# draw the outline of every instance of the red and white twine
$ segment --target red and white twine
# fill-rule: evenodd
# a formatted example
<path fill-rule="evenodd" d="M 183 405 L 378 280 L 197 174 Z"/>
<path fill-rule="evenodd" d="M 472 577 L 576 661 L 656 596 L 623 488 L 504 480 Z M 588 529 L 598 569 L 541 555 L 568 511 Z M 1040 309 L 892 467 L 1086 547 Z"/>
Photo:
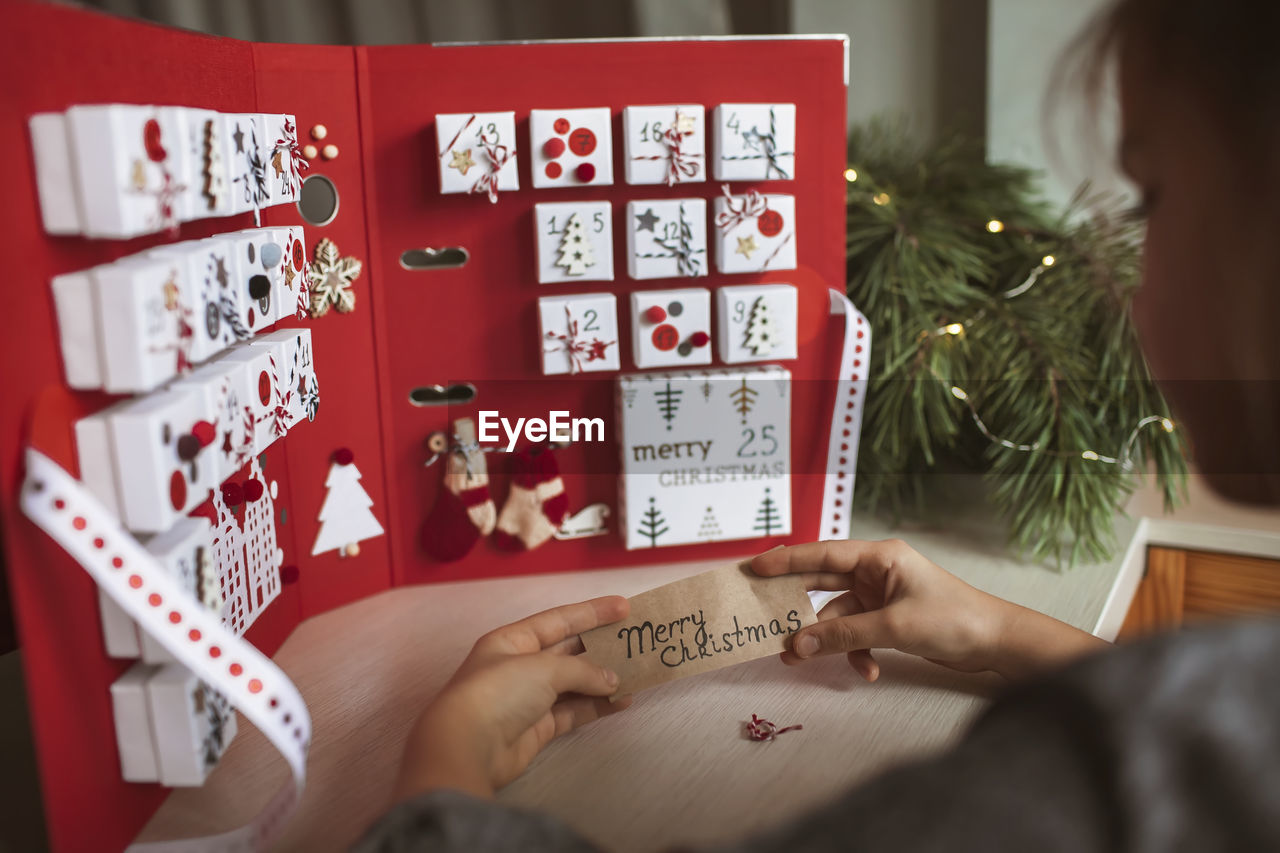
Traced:
<path fill-rule="evenodd" d="M 746 723 L 746 731 L 748 739 L 755 741 L 773 741 L 777 736 L 790 731 L 802 730 L 804 725 L 798 724 L 780 728 L 770 721 L 760 718 L 756 715 L 752 714 L 751 722 Z"/>

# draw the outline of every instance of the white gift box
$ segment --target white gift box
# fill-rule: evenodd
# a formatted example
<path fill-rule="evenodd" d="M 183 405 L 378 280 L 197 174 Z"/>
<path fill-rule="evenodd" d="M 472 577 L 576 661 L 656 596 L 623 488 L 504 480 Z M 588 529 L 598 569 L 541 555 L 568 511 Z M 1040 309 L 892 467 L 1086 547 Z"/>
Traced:
<path fill-rule="evenodd" d="M 718 105 L 714 112 L 716 131 L 714 137 L 714 173 L 717 180 L 740 180 L 753 181 L 793 179 L 795 174 L 796 108 L 794 104 L 742 103 Z"/>
<path fill-rule="evenodd" d="M 541 297 L 538 301 L 543 375 L 573 373 L 613 371 L 620 369 L 616 298 L 613 294 L 596 293 L 567 296 Z"/>
<path fill-rule="evenodd" d="M 188 163 L 188 177 L 191 187 L 184 195 L 187 205 L 183 218 L 189 220 L 229 215 L 232 211 L 224 121 L 220 114 L 212 110 L 189 108 L 182 110 L 182 129 Z"/>
<path fill-rule="evenodd" d="M 216 573 L 217 569 L 212 560 L 213 529 L 206 518 L 185 518 L 173 527 L 149 540 L 144 548 L 156 558 L 166 571 L 189 595 L 193 603 L 199 603 L 201 582 L 208 573 Z M 174 658 L 151 636 L 139 627 L 141 658 L 146 663 L 161 664 L 174 662 Z M 213 588 L 217 589 L 217 577 L 212 578 Z M 219 598 L 217 610 L 221 610 L 221 602 Z"/>
<path fill-rule="evenodd" d="M 498 191 L 510 191 L 519 189 L 514 112 L 436 114 L 435 119 L 441 193 L 487 193 L 491 187 Z M 496 200 L 496 195 L 490 193 L 490 197 Z"/>
<path fill-rule="evenodd" d="M 191 365 L 194 332 L 192 307 L 184 301 L 191 289 L 185 285 L 186 263 L 179 258 L 138 255 L 95 268 L 92 273 L 96 297 L 104 390 L 113 393 L 137 393 L 151 390 L 187 369 Z"/>
<path fill-rule="evenodd" d="M 73 106 L 67 110 L 68 151 L 75 179 L 82 231 L 86 236 L 124 239 L 177 226 L 184 193 L 192 189 L 190 177 L 182 171 L 186 166 L 185 148 L 176 108 L 114 104 Z"/>
<path fill-rule="evenodd" d="M 724 286 L 717 291 L 717 337 L 720 360 L 729 364 L 797 359 L 797 316 L 798 304 L 797 289 L 791 284 Z"/>
<path fill-rule="evenodd" d="M 319 402 L 310 330 L 301 328 L 281 329 L 258 337 L 251 342 L 251 346 L 269 348 L 272 380 L 276 386 L 275 394 L 281 402 L 282 412 L 272 414 L 272 427 L 279 438 L 299 422 L 314 420 Z"/>
<path fill-rule="evenodd" d="M 612 159 L 611 111 L 608 107 L 554 110 L 533 109 L 530 113 L 530 153 L 532 184 L 536 188 L 593 186 L 613 184 Z"/>
<path fill-rule="evenodd" d="M 301 188 L 302 172 L 307 168 L 307 161 L 301 156 L 296 120 L 291 114 L 262 114 L 262 119 L 265 135 L 263 141 L 267 154 L 267 165 L 270 205 L 297 202 Z"/>
<path fill-rule="evenodd" d="M 749 193 L 745 195 L 716 197 L 713 204 L 717 270 L 726 274 L 795 269 L 797 265 L 797 245 L 794 195 Z"/>
<path fill-rule="evenodd" d="M 111 685 L 110 689 L 115 733 L 123 780 L 129 782 L 154 782 L 159 780 L 159 767 L 153 735 L 153 730 L 147 684 L 157 671 L 157 667 L 139 663 L 132 666 Z"/>
<path fill-rule="evenodd" d="M 784 368 L 771 367 L 625 375 L 618 380 L 619 435 L 622 469 L 620 488 L 621 527 L 627 549 L 790 535 L 791 527 L 790 462 L 790 374 Z"/>
<path fill-rule="evenodd" d="M 271 148 L 266 139 L 266 130 L 262 115 L 255 114 L 222 114 L 221 139 L 227 171 L 227 182 L 229 190 L 228 213 L 240 213 L 264 209 L 271 204 L 269 175 Z"/>
<path fill-rule="evenodd" d="M 199 680 L 194 674 L 176 663 L 160 667 L 146 683 L 160 782 L 169 787 L 192 787 L 202 785 L 236 734 L 236 716 L 226 699 Z"/>
<path fill-rule="evenodd" d="M 253 411 L 244 396 L 249 385 L 244 362 L 219 359 L 197 369 L 177 382 L 171 387 L 189 389 L 202 396 L 202 408 L 211 414 L 215 433 L 211 453 L 213 459 L 215 488 L 244 467 L 253 455 L 256 432 Z"/>
<path fill-rule="evenodd" d="M 76 172 L 72 165 L 72 148 L 66 119 L 63 113 L 42 113 L 31 116 L 28 123 L 32 144 L 34 166 L 43 225 L 47 233 L 55 235 L 81 234 L 83 230 L 83 219 L 75 180 Z"/>
<path fill-rule="evenodd" d="M 76 389 L 100 389 L 104 382 L 98 328 L 99 323 L 96 290 L 93 279 L 94 269 L 56 276 L 51 283 L 54 300 L 65 379 L 69 387 Z"/>
<path fill-rule="evenodd" d="M 270 447 L 279 436 L 277 426 L 280 420 L 277 416 L 276 408 L 281 402 L 281 387 L 278 364 L 273 370 L 273 358 L 282 354 L 282 345 L 257 347 L 248 345 L 238 346 L 221 357 L 217 363 L 225 364 L 228 369 L 237 368 L 230 373 L 241 383 L 236 393 L 242 403 L 246 422 L 251 421 L 253 425 L 252 455 L 256 456 Z"/>
<path fill-rule="evenodd" d="M 206 499 L 216 484 L 217 465 L 214 452 L 213 413 L 207 409 L 205 397 L 188 388 L 175 386 L 126 403 L 112 412 L 109 418 L 112 455 L 122 519 L 127 528 L 136 532 L 155 533 L 167 530 Z"/>
<path fill-rule="evenodd" d="M 164 260 L 179 266 L 182 289 L 181 302 L 184 321 L 191 331 L 185 354 L 191 364 L 198 364 L 208 360 L 231 345 L 236 339 L 233 329 L 240 310 L 232 296 L 231 247 L 217 238 L 165 245 L 147 253 L 147 257 Z"/>
<path fill-rule="evenodd" d="M 237 301 L 239 323 L 233 330 L 238 340 L 246 340 L 277 322 L 281 318 L 282 267 L 287 229 L 255 228 L 223 235 L 218 238 L 229 244 L 233 298 Z M 290 305 L 283 315 L 290 315 L 294 306 Z"/>
<path fill-rule="evenodd" d="M 623 110 L 624 165 L 627 184 L 673 184 L 706 181 L 705 149 L 706 143 L 704 108 L 700 105 L 664 105 L 660 106 L 628 106 Z"/>
<path fill-rule="evenodd" d="M 631 334 L 634 364 L 639 368 L 701 365 L 710 363 L 712 358 L 711 336 L 710 293 L 704 287 L 672 290 L 652 291 L 634 291 L 631 295 Z"/>
<path fill-rule="evenodd" d="M 535 243 L 537 249 L 538 279 L 540 283 L 613 280 L 613 241 L 611 204 L 607 201 L 588 202 L 537 203 L 534 209 Z"/>
<path fill-rule="evenodd" d="M 706 201 L 699 198 L 638 200 L 628 201 L 626 227 L 629 276 L 638 280 L 704 276 L 708 274 L 706 222 Z"/>

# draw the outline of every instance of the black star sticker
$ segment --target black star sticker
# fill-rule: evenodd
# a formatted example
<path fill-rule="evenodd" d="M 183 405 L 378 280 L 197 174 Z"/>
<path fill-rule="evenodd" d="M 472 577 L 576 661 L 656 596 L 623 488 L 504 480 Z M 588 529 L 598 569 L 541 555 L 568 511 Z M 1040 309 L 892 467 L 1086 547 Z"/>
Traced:
<path fill-rule="evenodd" d="M 236 131 L 232 135 L 236 145 L 236 149 L 237 153 L 245 153 L 244 142 L 244 136 L 243 129 L 237 124 Z"/>
<path fill-rule="evenodd" d="M 582 252 L 574 252 L 573 255 L 573 259 L 576 260 L 582 260 Z"/>
<path fill-rule="evenodd" d="M 655 232 L 655 226 L 659 220 L 659 218 L 650 207 L 637 217 L 638 223 L 637 230 L 642 231 L 647 230 L 651 232 Z"/>

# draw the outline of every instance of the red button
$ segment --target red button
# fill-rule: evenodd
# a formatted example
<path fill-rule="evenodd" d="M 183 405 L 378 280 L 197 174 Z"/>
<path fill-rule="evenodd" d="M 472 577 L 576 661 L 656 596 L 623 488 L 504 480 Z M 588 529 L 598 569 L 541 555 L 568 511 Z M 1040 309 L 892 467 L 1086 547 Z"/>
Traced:
<path fill-rule="evenodd" d="M 590 130 L 586 128 L 576 128 L 569 137 L 569 146 L 571 151 L 578 156 L 586 156 L 593 152 L 597 145 L 596 135 Z"/>
<path fill-rule="evenodd" d="M 644 313 L 645 320 L 651 323 L 662 323 L 667 317 L 667 312 L 661 306 L 655 305 L 647 309 Z"/>
<path fill-rule="evenodd" d="M 675 327 L 669 324 L 664 324 L 656 327 L 652 335 L 652 342 L 655 348 L 661 351 L 669 351 L 675 348 L 679 342 L 679 334 Z"/>
<path fill-rule="evenodd" d="M 543 147 L 543 152 L 546 157 L 553 159 L 560 157 L 566 149 L 565 141 L 557 137 L 553 137 L 546 140 Z"/>
<path fill-rule="evenodd" d="M 583 183 L 587 183 L 593 180 L 596 175 L 596 170 L 594 165 L 590 163 L 580 163 L 575 170 L 575 175 L 578 180 Z"/>
<path fill-rule="evenodd" d="M 552 162 L 546 163 L 545 172 L 548 178 L 555 179 L 560 177 L 562 173 L 562 166 L 557 162 Z"/>
<path fill-rule="evenodd" d="M 710 341 L 710 336 L 705 332 L 699 331 L 692 334 L 689 339 L 691 344 L 697 348 L 705 347 Z"/>

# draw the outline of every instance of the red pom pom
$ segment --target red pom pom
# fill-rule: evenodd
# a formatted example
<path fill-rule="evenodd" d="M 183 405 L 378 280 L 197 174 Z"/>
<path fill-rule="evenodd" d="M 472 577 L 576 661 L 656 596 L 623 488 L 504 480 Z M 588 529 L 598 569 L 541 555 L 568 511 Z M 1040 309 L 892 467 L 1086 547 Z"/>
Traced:
<path fill-rule="evenodd" d="M 710 343 L 710 336 L 705 332 L 699 331 L 692 334 L 689 339 L 691 344 L 695 347 L 700 348 Z"/>
<path fill-rule="evenodd" d="M 222 498 L 225 503 L 230 506 L 235 506 L 241 504 L 244 499 L 244 491 L 240 484 L 232 482 L 227 482 L 222 485 L 221 490 Z"/>
<path fill-rule="evenodd" d="M 543 147 L 543 153 L 547 158 L 554 159 L 560 157 L 564 152 L 566 148 L 566 144 L 563 139 L 557 137 L 553 137 L 546 140 Z"/>
<path fill-rule="evenodd" d="M 348 465 L 352 463 L 354 459 L 354 453 L 348 448 L 343 447 L 336 450 L 333 455 L 333 461 L 340 465 Z"/>
<path fill-rule="evenodd" d="M 570 123 L 567 118 L 560 117 L 555 120 L 553 125 L 555 132 L 559 134 L 567 133 L 570 128 Z"/>
<path fill-rule="evenodd" d="M 591 163 L 580 163 L 575 170 L 575 175 L 578 181 L 585 183 L 592 181 L 596 175 L 596 167 Z"/>
<path fill-rule="evenodd" d="M 262 481 L 255 478 L 245 482 L 243 486 L 243 491 L 244 499 L 249 502 L 255 502 L 263 497 L 265 490 Z"/>
<path fill-rule="evenodd" d="M 282 585 L 289 585 L 297 582 L 300 576 L 300 569 L 295 565 L 287 565 L 280 568 L 280 578 Z"/>
<path fill-rule="evenodd" d="M 644 313 L 645 320 L 651 323 L 662 323 L 667 317 L 667 313 L 664 308 L 658 305 L 654 305 L 647 309 Z"/>
<path fill-rule="evenodd" d="M 206 421 L 199 421 L 194 424 L 191 434 L 199 441 L 201 447 L 209 446 L 213 442 L 216 437 L 217 431 L 213 423 Z"/>

